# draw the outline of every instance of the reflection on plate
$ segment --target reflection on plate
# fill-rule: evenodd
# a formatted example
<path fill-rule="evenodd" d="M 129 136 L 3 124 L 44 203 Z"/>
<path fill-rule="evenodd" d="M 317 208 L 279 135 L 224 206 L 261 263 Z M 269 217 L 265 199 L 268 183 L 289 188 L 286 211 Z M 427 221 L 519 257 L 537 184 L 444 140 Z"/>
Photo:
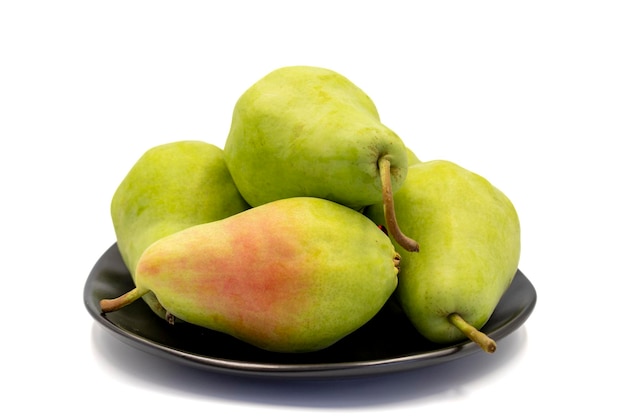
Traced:
<path fill-rule="evenodd" d="M 318 378 L 347 377 L 379 374 L 419 368 L 453 360 L 481 350 L 477 345 L 469 341 L 445 346 L 434 344 L 421 337 L 392 300 L 367 324 L 327 349 L 313 353 L 291 354 L 266 352 L 226 335 L 186 323 L 177 323 L 173 326 L 155 315 L 144 302 L 136 302 L 118 311 L 104 315 L 100 313 L 99 300 L 117 296 L 131 289 L 133 285 L 132 279 L 121 258 L 115 243 L 101 257 L 92 269 L 84 288 L 84 302 L 88 311 L 97 322 L 125 342 L 144 351 L 182 363 L 218 372 L 269 377 L 298 378 Z M 510 334 L 524 323 L 534 308 L 537 296 L 534 288 L 530 281 L 518 270 L 515 278 L 488 322 L 482 330 L 497 341 Z"/>

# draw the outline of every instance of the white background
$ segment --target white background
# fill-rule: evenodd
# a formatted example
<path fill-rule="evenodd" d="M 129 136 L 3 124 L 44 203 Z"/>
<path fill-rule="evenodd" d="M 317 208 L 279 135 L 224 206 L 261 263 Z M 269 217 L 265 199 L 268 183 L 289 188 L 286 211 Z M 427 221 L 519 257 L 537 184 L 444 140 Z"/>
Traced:
<path fill-rule="evenodd" d="M 32 412 L 78 412 L 82 415 L 231 415 L 235 412 L 252 412 L 257 416 L 357 414 L 368 415 L 456 415 L 469 411 L 488 415 L 579 412 L 622 416 L 623 337 L 624 177 L 622 143 L 626 136 L 626 6 L 620 1 L 443 1 L 439 2 L 361 1 L 151 1 L 82 1 L 2 2 L 0 9 L 0 135 L 2 274 L 1 295 L 2 415 L 28 415 Z M 522 222 L 523 250 L 520 268 L 537 288 L 538 305 L 524 326 L 501 342 L 495 355 L 477 354 L 448 364 L 401 374 L 344 381 L 269 382 L 225 376 L 188 368 L 156 358 L 123 344 L 95 324 L 82 304 L 83 285 L 95 261 L 115 241 L 108 210 L 113 191 L 136 159 L 151 146 L 182 139 L 200 139 L 222 146 L 228 132 L 233 105 L 243 90 L 272 69 L 293 64 L 324 66 L 340 72 L 365 90 L 377 104 L 383 122 L 396 131 L 422 160 L 449 159 L 487 177 L 514 201 Z"/>

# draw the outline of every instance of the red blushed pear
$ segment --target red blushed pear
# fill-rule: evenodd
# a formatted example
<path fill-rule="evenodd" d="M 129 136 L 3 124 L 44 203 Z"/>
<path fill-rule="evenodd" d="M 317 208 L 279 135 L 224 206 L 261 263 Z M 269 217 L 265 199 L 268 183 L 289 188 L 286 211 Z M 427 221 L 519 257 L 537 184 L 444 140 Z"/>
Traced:
<path fill-rule="evenodd" d="M 362 326 L 379 311 L 396 288 L 399 257 L 390 239 L 369 219 L 359 212 L 328 200 L 310 197 L 295 197 L 271 202 L 219 221 L 191 227 L 161 239 L 148 247 L 138 262 L 134 290 L 117 298 L 101 300 L 101 309 L 106 313 L 121 308 L 151 291 L 170 315 L 190 323 L 228 334 L 263 349 L 280 352 L 302 352 L 319 350 L 329 346 Z"/>

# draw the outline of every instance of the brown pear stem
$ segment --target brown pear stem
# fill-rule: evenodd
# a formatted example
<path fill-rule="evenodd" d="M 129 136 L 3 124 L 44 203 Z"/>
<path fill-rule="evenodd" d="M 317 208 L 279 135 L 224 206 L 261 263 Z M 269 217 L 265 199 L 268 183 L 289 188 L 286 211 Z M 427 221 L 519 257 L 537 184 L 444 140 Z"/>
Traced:
<path fill-rule="evenodd" d="M 453 313 L 448 316 L 448 320 L 471 340 L 480 346 L 485 352 L 490 353 L 494 353 L 496 349 L 496 342 L 484 333 L 478 330 L 473 326 L 467 322 L 457 313 Z"/>
<path fill-rule="evenodd" d="M 113 312 L 122 308 L 130 304 L 143 296 L 147 291 L 140 291 L 137 287 L 128 292 L 116 298 L 112 299 L 102 299 L 100 302 L 100 306 L 103 313 Z"/>
<path fill-rule="evenodd" d="M 398 224 L 395 213 L 393 191 L 391 177 L 391 164 L 388 158 L 382 156 L 378 161 L 383 197 L 383 210 L 388 232 L 400 246 L 410 252 L 419 252 L 419 246 L 417 242 L 404 234 L 401 230 Z"/>

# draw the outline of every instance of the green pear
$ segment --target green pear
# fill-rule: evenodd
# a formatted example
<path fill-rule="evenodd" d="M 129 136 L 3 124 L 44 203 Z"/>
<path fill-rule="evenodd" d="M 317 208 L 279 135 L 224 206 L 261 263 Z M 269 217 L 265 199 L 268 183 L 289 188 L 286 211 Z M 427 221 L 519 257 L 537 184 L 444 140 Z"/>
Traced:
<path fill-rule="evenodd" d="M 238 100 L 233 111 L 231 126 L 224 148 L 226 161 L 235 182 L 242 195 L 250 205 L 255 206 L 283 198 L 302 196 L 324 198 L 358 210 L 375 203 L 384 201 L 388 208 L 394 191 L 404 183 L 408 162 L 405 146 L 399 136 L 381 122 L 377 109 L 370 97 L 348 79 L 332 70 L 308 66 L 289 66 L 272 71 L 247 89 Z M 391 220 L 389 230 L 408 250 L 418 251 L 417 243 L 401 233 L 395 222 Z M 391 208 L 386 211 L 389 218 L 394 214 Z"/>
<path fill-rule="evenodd" d="M 225 163 L 222 149 L 214 145 L 200 141 L 184 140 L 156 146 L 145 152 L 136 162 L 116 189 L 111 202 L 110 211 L 120 253 L 125 264 L 134 278 L 138 259 L 146 248 L 158 239 L 191 226 L 222 219 L 245 210 L 250 207 L 240 195 L 232 179 Z M 148 294 L 144 299 L 155 313 L 164 318 L 166 314 L 152 294 Z"/>
<path fill-rule="evenodd" d="M 119 298 L 101 300 L 102 312 L 107 313 L 123 307 L 149 292 L 153 293 L 168 313 L 189 323 L 225 333 L 263 349 L 280 352 L 302 352 L 319 350 L 331 345 L 365 324 L 380 310 L 397 286 L 398 256 L 390 239 L 369 219 L 361 213 L 331 201 L 312 197 L 295 197 L 264 204 L 222 220 L 191 227 L 158 240 L 145 250 L 137 265 L 134 289 Z"/>
<path fill-rule="evenodd" d="M 403 259 L 396 295 L 405 312 L 419 332 L 432 341 L 442 343 L 456 342 L 467 337 L 477 342 L 488 352 L 495 350 L 495 342 L 479 331 L 489 318 L 516 273 L 520 255 L 520 223 L 514 206 L 506 196 L 483 177 L 449 161 L 436 160 L 410 166 L 405 184 L 395 195 L 397 219 L 402 222 L 408 232 L 420 236 L 421 253 Z M 365 214 L 378 224 L 383 221 L 382 206 L 376 205 L 366 209 Z M 403 249 L 397 245 L 398 252 L 403 256 Z"/>
<path fill-rule="evenodd" d="M 408 164 L 409 167 L 415 164 L 420 163 L 421 163 L 421 161 L 417 156 L 411 149 L 407 147 L 406 152 L 407 152 Z"/>

